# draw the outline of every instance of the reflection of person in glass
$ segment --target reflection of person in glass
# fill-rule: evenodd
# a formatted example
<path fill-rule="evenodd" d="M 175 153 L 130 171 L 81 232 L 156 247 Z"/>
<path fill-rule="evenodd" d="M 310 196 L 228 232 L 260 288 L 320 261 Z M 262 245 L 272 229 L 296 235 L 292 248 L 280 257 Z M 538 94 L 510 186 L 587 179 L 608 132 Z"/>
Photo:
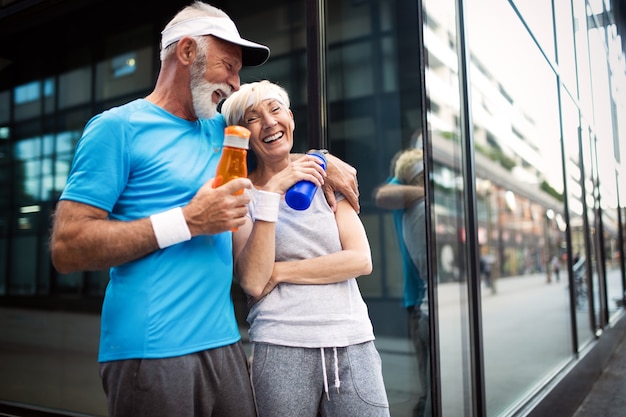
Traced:
<path fill-rule="evenodd" d="M 381 207 L 393 210 L 394 221 L 403 263 L 404 289 L 404 305 L 408 313 L 409 331 L 414 345 L 418 368 L 418 400 L 413 412 L 414 417 L 431 416 L 429 372 L 429 328 L 427 294 L 427 263 L 425 217 L 423 150 L 412 148 L 402 152 L 392 160 L 393 175 L 386 184 L 378 188 L 375 193 L 376 204 Z"/>
<path fill-rule="evenodd" d="M 486 287 L 491 289 L 491 294 L 496 294 L 496 287 L 495 283 L 492 278 L 492 266 L 495 261 L 495 257 L 489 253 L 486 253 L 480 257 L 480 270 L 481 274 L 484 279 L 485 285 Z"/>
<path fill-rule="evenodd" d="M 560 268 L 560 263 L 559 259 L 555 254 L 550 261 L 552 270 L 557 282 L 561 281 L 560 280 L 560 276 L 559 274 Z"/>

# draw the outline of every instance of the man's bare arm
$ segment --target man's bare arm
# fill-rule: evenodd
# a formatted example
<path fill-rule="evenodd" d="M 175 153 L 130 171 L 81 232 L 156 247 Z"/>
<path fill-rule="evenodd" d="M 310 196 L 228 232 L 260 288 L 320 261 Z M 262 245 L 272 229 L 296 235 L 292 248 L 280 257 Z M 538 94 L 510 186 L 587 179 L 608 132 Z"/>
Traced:
<path fill-rule="evenodd" d="M 334 192 L 339 192 L 344 195 L 347 200 L 357 213 L 360 213 L 359 193 L 357 175 L 357 170 L 352 166 L 333 155 L 327 154 L 326 156 L 328 161 L 326 171 L 328 175 L 323 188 L 326 198 L 334 212 L 337 206 Z"/>
<path fill-rule="evenodd" d="M 58 203 L 55 215 L 50 245 L 53 264 L 60 273 L 67 273 L 79 270 L 99 270 L 126 263 L 137 259 L 159 249 L 150 218 L 148 217 L 132 221 L 118 221 L 109 219 L 109 213 L 104 210 L 85 204 L 67 200 L 63 200 Z M 208 181 L 196 194 L 190 203 L 182 208 L 187 225 L 192 236 L 221 233 L 243 225 L 245 220 L 249 198 L 248 194 L 232 195 L 241 188 L 251 188 L 249 179 L 240 178 L 229 182 L 217 188 L 212 188 L 212 181 Z"/>
<path fill-rule="evenodd" d="M 137 259 L 157 249 L 158 245 L 149 218 L 126 222 L 108 220 L 108 213 L 101 209 L 88 205 L 68 200 L 63 200 L 58 203 L 54 216 L 54 222 L 50 245 L 53 265 L 60 273 L 67 273 L 79 270 L 94 270 L 103 269 Z"/>
<path fill-rule="evenodd" d="M 380 186 L 375 190 L 374 195 L 375 204 L 381 208 L 393 210 L 406 208 L 414 204 L 424 198 L 424 187 L 413 185 L 391 184 L 385 184 Z"/>

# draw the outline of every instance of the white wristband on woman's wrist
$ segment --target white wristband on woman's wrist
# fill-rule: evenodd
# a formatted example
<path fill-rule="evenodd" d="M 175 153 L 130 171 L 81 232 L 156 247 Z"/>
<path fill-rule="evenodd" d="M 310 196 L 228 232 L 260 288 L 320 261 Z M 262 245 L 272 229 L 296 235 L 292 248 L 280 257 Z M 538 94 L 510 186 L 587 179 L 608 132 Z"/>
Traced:
<path fill-rule="evenodd" d="M 279 205 L 281 194 L 259 190 L 256 195 L 254 219 L 269 222 L 276 222 L 278 217 Z"/>
<path fill-rule="evenodd" d="M 150 217 L 154 233 L 160 249 L 162 249 L 191 239 L 191 234 L 181 209 L 182 208 L 179 207 L 160 213 L 152 215 Z"/>

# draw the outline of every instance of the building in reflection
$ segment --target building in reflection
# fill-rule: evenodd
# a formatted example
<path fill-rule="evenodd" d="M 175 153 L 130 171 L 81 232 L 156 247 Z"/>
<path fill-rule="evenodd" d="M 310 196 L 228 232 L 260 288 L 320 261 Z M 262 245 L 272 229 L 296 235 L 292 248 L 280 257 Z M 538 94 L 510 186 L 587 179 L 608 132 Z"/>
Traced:
<path fill-rule="evenodd" d="M 423 145 L 426 171 L 426 228 L 428 232 L 428 291 L 431 409 L 434 416 L 484 415 L 496 416 L 538 412 L 561 400 L 564 411 L 577 405 L 549 395 L 555 381 L 577 390 L 591 381 L 571 380 L 571 369 L 596 366 L 585 359 L 609 338 L 603 337 L 624 314 L 624 159 L 626 96 L 624 13 L 617 1 L 526 2 L 493 0 L 271 1 L 215 1 L 237 21 L 241 34 L 271 46 L 272 56 L 266 65 L 241 71 L 242 82 L 268 78 L 289 90 L 297 126 L 295 150 L 324 147 L 358 168 L 362 217 L 373 248 L 374 273 L 358 280 L 375 327 L 393 417 L 411 416 L 418 392 L 415 360 L 403 304 L 403 274 L 392 211 L 375 206 L 372 193 L 389 178 L 390 161 L 399 150 Z M 50 219 L 66 180 L 76 144 L 87 120 L 98 112 L 150 93 L 158 68 L 158 42 L 162 25 L 187 2 L 51 1 L 12 0 L 0 4 L 0 321 L 0 411 L 7 403 L 44 408 L 62 414 L 106 415 L 96 364 L 98 314 L 109 271 L 59 274 L 51 267 L 48 250 Z M 244 340 L 247 336 L 244 296 L 235 285 L 233 293 Z M 481 279 L 480 259 L 490 260 L 492 292 Z M 550 260 L 556 256 L 560 263 L 560 282 L 551 273 Z M 417 133 L 422 133 L 423 143 L 413 143 Z"/>

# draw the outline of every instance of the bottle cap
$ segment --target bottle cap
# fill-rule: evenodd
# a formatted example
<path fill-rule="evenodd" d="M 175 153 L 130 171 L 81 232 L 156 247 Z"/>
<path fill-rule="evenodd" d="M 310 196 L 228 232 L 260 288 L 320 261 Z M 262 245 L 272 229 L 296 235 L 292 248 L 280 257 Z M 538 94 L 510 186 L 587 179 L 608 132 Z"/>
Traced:
<path fill-rule="evenodd" d="M 249 139 L 251 132 L 246 128 L 241 126 L 233 125 L 225 128 L 224 146 L 235 147 L 243 149 L 248 149 Z"/>
<path fill-rule="evenodd" d="M 326 169 L 327 161 L 327 160 L 322 151 L 320 150 L 313 150 L 315 151 L 311 151 L 307 152 L 307 154 L 312 155 L 320 159 L 322 162 L 321 166 L 325 169 L 324 170 Z"/>

